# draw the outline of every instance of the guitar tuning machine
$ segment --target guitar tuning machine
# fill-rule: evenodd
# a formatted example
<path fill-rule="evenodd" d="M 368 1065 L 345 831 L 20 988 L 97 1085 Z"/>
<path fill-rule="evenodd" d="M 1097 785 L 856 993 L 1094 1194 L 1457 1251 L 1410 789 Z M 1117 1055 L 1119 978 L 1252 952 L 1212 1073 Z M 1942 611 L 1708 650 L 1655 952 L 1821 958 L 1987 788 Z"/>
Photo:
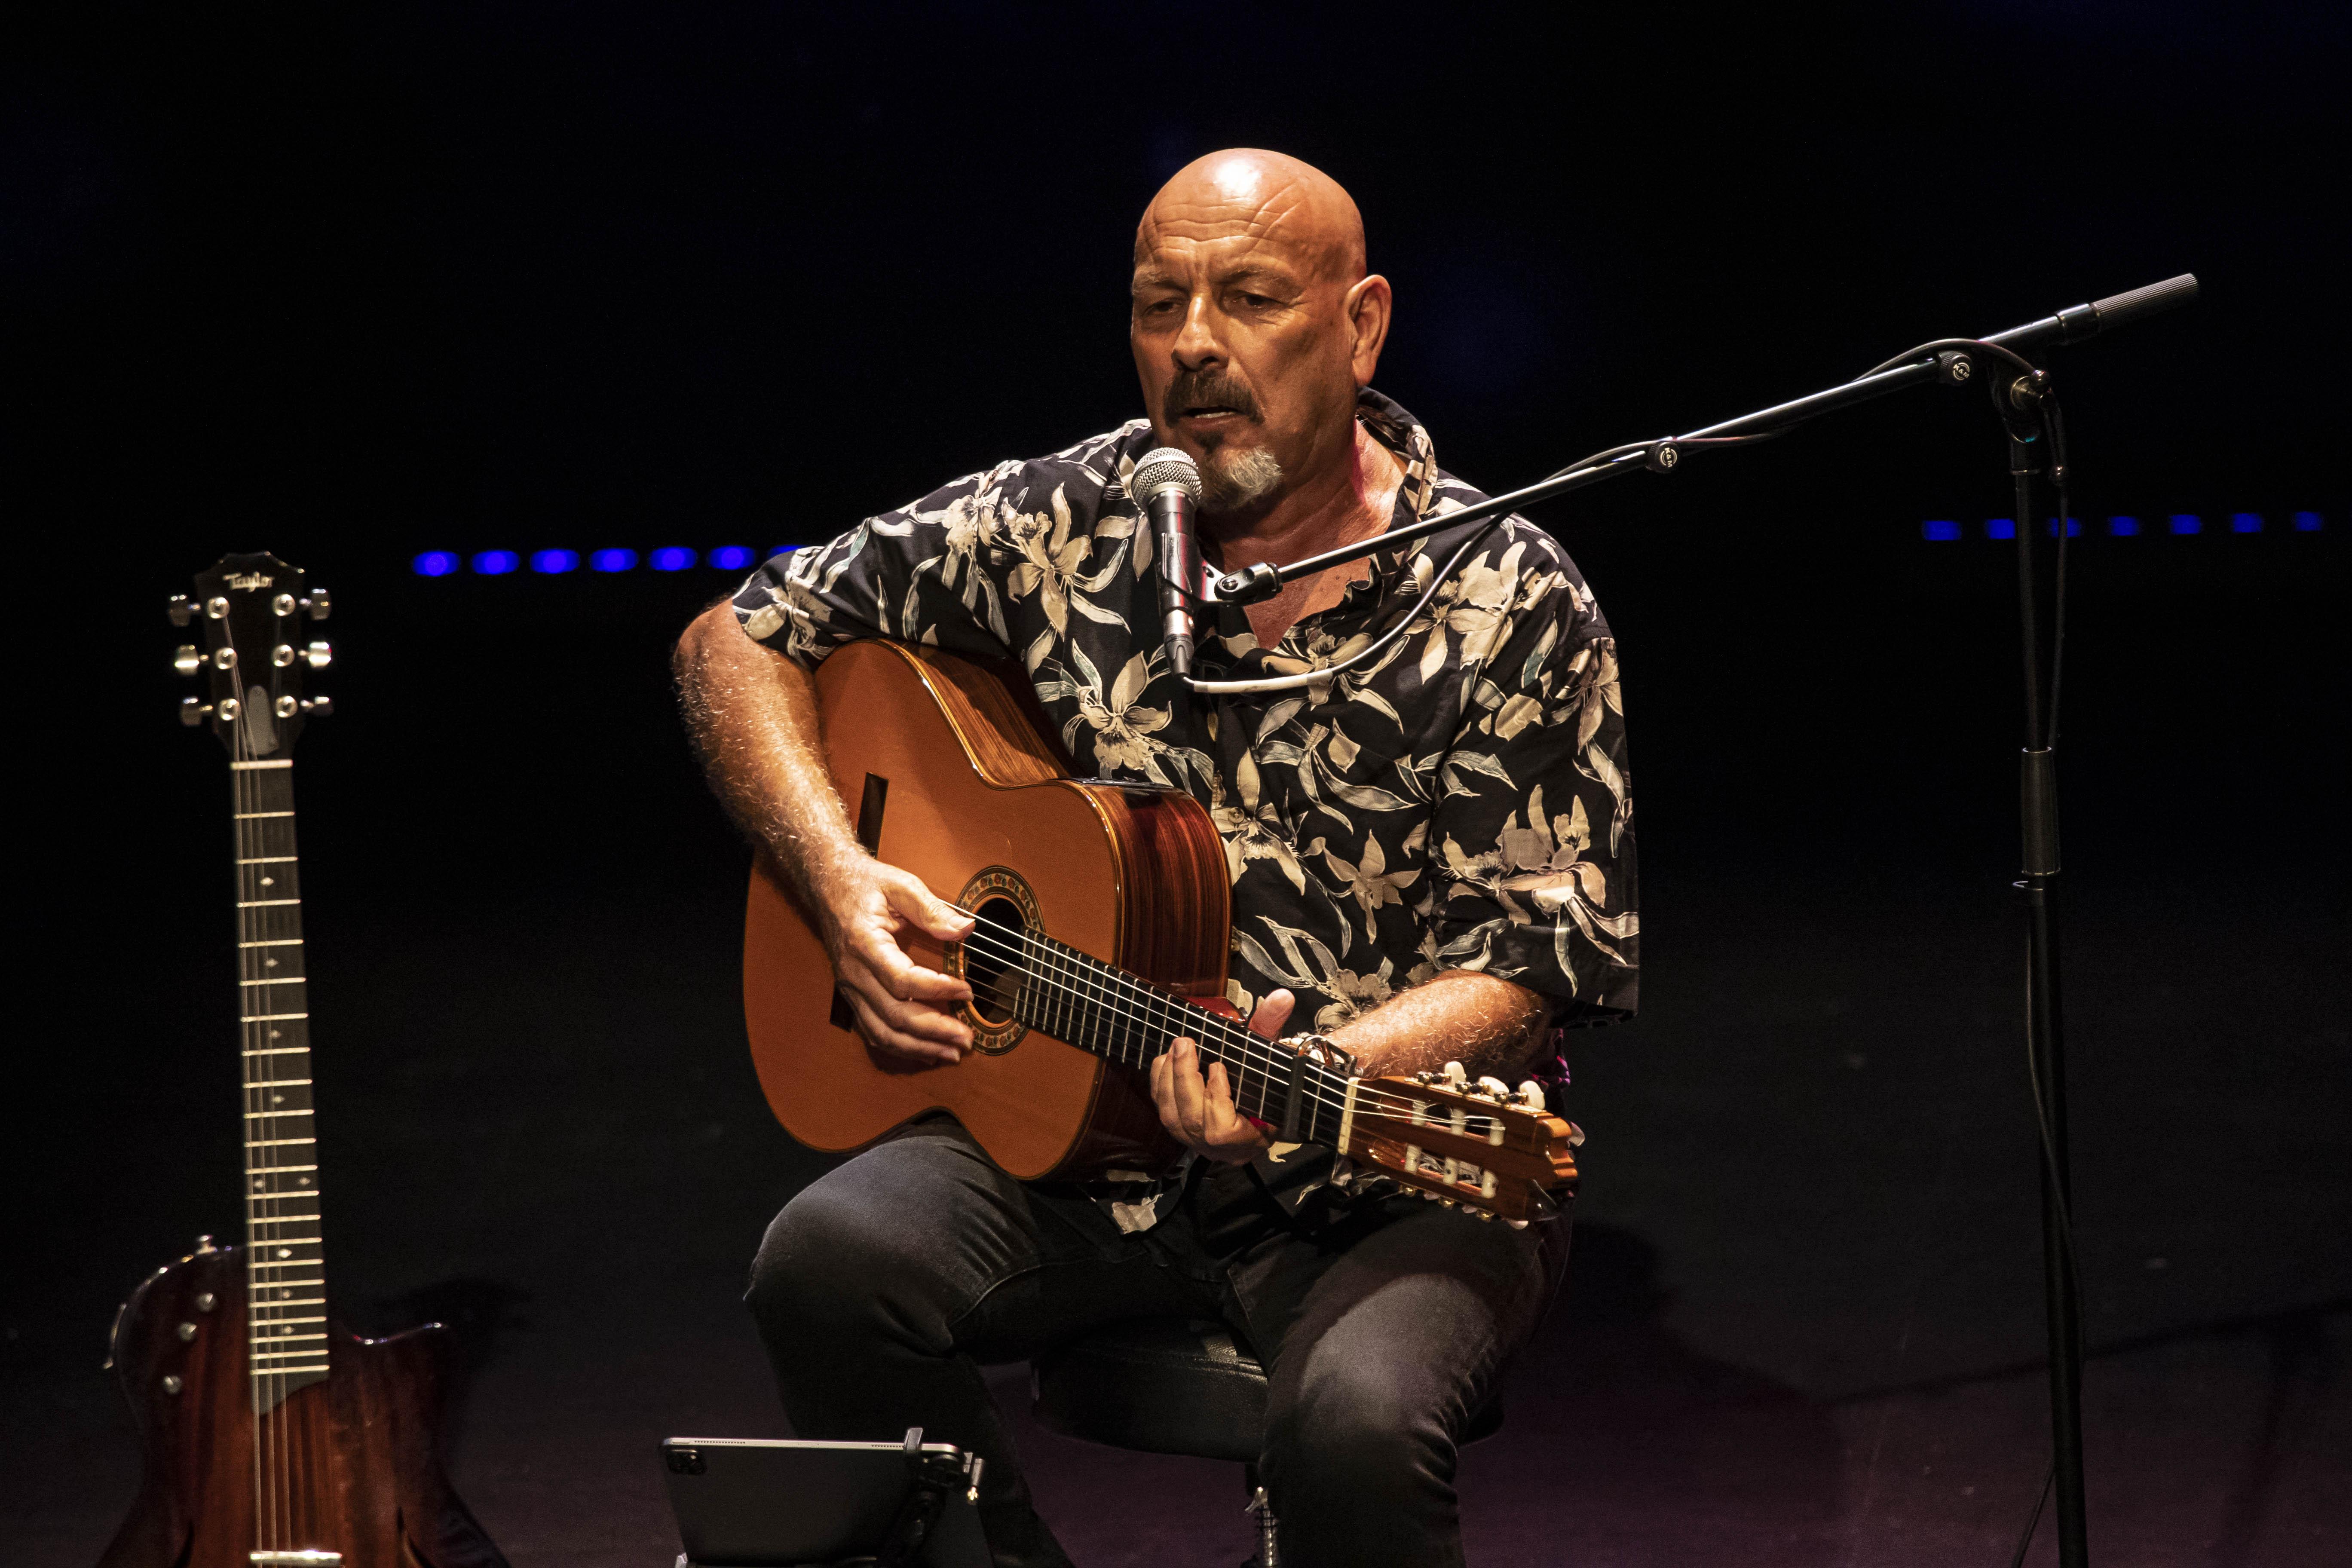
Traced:
<path fill-rule="evenodd" d="M 329 642 L 315 640 L 309 643 L 302 653 L 302 658 L 312 670 L 320 670 L 329 667 L 332 658 L 332 650 Z"/>
<path fill-rule="evenodd" d="M 173 626 L 186 627 L 197 617 L 198 606 L 185 595 L 174 595 L 170 596 L 167 606 L 167 616 Z"/>
<path fill-rule="evenodd" d="M 331 716 L 333 710 L 332 699 L 323 696 L 301 700 L 298 709 L 306 717 L 318 718 Z"/>
<path fill-rule="evenodd" d="M 330 617 L 331 610 L 331 601 L 328 591 L 321 587 L 313 587 L 299 603 L 299 607 L 315 622 L 322 622 Z"/>
<path fill-rule="evenodd" d="M 178 710 L 181 723 L 185 727 L 198 727 L 213 710 L 211 704 L 199 702 L 194 696 L 182 699 Z"/>
<path fill-rule="evenodd" d="M 205 655 L 193 644 L 183 644 L 175 650 L 173 662 L 175 671 L 184 677 L 194 677 L 201 671 L 205 661 Z"/>

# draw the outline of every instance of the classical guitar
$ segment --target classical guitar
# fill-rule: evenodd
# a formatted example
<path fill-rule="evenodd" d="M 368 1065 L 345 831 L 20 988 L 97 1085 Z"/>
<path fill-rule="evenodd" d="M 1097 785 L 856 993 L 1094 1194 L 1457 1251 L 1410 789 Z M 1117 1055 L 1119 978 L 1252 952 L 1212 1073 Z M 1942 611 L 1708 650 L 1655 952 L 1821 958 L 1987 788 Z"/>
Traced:
<path fill-rule="evenodd" d="M 948 947 L 911 945 L 919 962 L 964 977 L 975 993 L 964 1014 L 976 1045 L 958 1064 L 917 1071 L 888 1070 L 866 1048 L 834 982 L 821 939 L 772 865 L 754 868 L 748 901 L 743 990 L 753 1058 L 771 1109 L 796 1140 L 823 1151 L 854 1150 L 935 1109 L 951 1112 L 1005 1171 L 1026 1180 L 1165 1167 L 1181 1150 L 1161 1128 L 1148 1090 L 1148 1064 L 1175 1038 L 1188 1037 L 1227 1069 L 1238 1107 L 1273 1130 L 1276 1145 L 1328 1145 L 1362 1170 L 1482 1215 L 1522 1223 L 1551 1216 L 1574 1184 L 1580 1131 L 1548 1110 L 1540 1089 L 1447 1073 L 1364 1079 L 1345 1060 L 1282 1050 L 1246 1029 L 1223 997 L 1229 940 L 1229 885 L 1222 842 L 1204 807 L 1183 792 L 1070 777 L 1021 674 L 880 639 L 843 647 L 820 665 L 815 679 L 825 755 L 865 847 L 975 916 L 973 934 Z"/>
<path fill-rule="evenodd" d="M 302 573 L 267 554 L 231 555 L 196 577 L 194 595 L 173 599 L 173 623 L 201 625 L 203 639 L 177 650 L 181 673 L 209 678 L 209 700 L 184 699 L 182 721 L 212 730 L 231 753 L 246 1231 L 244 1245 L 215 1247 L 209 1238 L 142 1283 L 117 1314 L 110 1363 L 131 1408 L 143 1445 L 143 1487 L 100 1568 L 504 1568 L 504 1560 L 451 1489 L 440 1460 L 439 1423 L 449 1371 L 448 1333 L 436 1324 L 379 1341 L 342 1332 L 329 1317 L 290 755 L 307 720 L 328 712 L 328 700 L 302 695 L 302 675 L 330 662 L 325 642 L 303 642 L 299 618 L 326 619 L 330 596 L 304 585 Z"/>

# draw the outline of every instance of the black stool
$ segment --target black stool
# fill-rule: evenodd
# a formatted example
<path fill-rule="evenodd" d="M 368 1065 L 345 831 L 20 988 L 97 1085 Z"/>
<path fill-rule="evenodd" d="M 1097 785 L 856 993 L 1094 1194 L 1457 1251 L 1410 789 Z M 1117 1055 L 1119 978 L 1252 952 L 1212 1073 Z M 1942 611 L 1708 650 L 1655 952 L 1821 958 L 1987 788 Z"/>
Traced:
<path fill-rule="evenodd" d="M 1034 1412 L 1041 1426 L 1066 1436 L 1132 1450 L 1229 1460 L 1244 1465 L 1244 1488 L 1261 1535 L 1257 1568 L 1278 1568 L 1276 1517 L 1255 1469 L 1265 1415 L 1266 1379 L 1262 1363 L 1219 1322 L 1149 1317 L 1115 1323 L 1038 1358 L 1033 1363 Z M 1475 1415 L 1458 1441 L 1465 1445 L 1492 1435 L 1503 1423 L 1498 1396 Z"/>

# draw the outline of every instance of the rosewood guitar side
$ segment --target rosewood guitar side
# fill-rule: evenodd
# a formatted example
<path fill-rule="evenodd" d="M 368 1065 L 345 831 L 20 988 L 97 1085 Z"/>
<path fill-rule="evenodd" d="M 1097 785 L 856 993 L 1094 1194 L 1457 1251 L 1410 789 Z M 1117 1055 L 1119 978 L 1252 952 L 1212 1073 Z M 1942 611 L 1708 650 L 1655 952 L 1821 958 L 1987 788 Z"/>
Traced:
<path fill-rule="evenodd" d="M 1221 1005 L 1229 934 L 1229 889 L 1221 841 L 1203 807 L 1181 792 L 1066 778 L 1066 762 L 1036 722 L 1024 679 L 927 649 L 867 640 L 834 652 L 814 677 L 824 743 L 835 782 L 872 852 L 921 878 L 939 896 L 968 904 L 993 897 L 1057 941 L 1196 1001 Z M 973 1013 L 982 1044 L 955 1065 L 917 1071 L 889 1070 L 868 1050 L 835 993 L 822 941 L 773 868 L 755 866 L 747 903 L 743 996 L 752 1054 L 771 1110 L 799 1142 L 826 1151 L 859 1149 L 934 1110 L 951 1112 L 1008 1173 L 1024 1179 L 1078 1176 L 1108 1167 L 1160 1169 L 1180 1151 L 1160 1127 L 1141 1074 L 1033 1028 Z M 929 966 L 964 959 L 933 947 L 917 956 Z"/>

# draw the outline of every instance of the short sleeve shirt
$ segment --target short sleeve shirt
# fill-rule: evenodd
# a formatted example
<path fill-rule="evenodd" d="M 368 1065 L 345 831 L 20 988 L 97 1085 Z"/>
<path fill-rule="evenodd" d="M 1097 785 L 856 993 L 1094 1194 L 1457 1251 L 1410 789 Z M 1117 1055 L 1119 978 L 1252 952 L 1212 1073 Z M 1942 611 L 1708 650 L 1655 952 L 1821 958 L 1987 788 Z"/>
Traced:
<path fill-rule="evenodd" d="M 733 604 L 747 634 L 811 670 L 845 642 L 882 637 L 1022 666 L 1077 774 L 1183 789 L 1207 808 L 1223 839 L 1233 893 L 1229 999 L 1245 1014 L 1277 986 L 1297 995 L 1297 1025 L 1327 1033 L 1443 970 L 1484 971 L 1548 995 L 1566 1023 L 1624 1018 L 1637 1006 L 1638 941 L 1633 808 L 1615 643 L 1587 584 L 1557 542 L 1517 516 L 1495 525 L 1395 641 L 1370 663 L 1276 695 L 1194 694 L 1169 671 L 1159 637 L 1152 535 L 1126 486 L 1137 460 L 1156 443 L 1139 419 L 1044 458 L 1005 462 L 863 522 L 828 543 L 770 559 L 743 584 Z M 1365 648 L 1407 611 L 1480 521 L 1379 552 L 1337 606 L 1297 622 L 1273 648 L 1260 647 L 1241 608 L 1222 605 L 1194 658 L 1199 678 L 1245 680 L 1327 668 Z M 1388 397 L 1364 389 L 1357 417 L 1404 466 L 1391 529 L 1486 499 L 1437 467 L 1427 429 Z"/>

